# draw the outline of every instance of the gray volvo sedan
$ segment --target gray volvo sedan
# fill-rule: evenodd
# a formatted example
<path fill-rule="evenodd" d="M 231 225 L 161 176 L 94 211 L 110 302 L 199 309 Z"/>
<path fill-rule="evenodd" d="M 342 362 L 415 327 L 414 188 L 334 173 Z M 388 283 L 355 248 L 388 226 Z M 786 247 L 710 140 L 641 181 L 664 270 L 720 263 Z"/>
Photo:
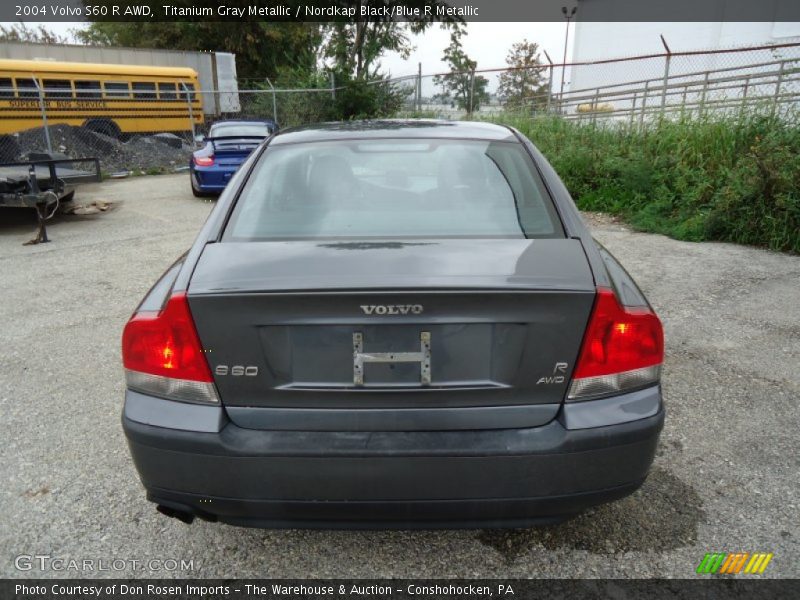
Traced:
<path fill-rule="evenodd" d="M 125 327 L 121 344 L 127 388 L 122 421 L 132 455 L 148 497 L 162 513 L 190 523 L 195 517 L 243 526 L 324 528 L 517 527 L 559 521 L 588 507 L 624 497 L 639 488 L 648 474 L 664 419 L 660 383 L 664 339 L 660 321 L 632 279 L 612 255 L 592 239 L 562 181 L 534 145 L 514 129 L 485 123 L 434 121 L 373 121 L 318 125 L 282 131 L 264 141 L 232 179 L 191 248 L 153 286 Z"/>

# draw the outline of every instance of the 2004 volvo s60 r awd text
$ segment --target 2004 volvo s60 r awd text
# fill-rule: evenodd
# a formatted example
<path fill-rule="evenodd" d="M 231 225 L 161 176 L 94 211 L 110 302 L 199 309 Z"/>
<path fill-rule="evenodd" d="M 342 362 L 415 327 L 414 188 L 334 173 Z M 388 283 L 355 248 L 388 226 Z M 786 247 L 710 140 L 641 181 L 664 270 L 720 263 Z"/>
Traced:
<path fill-rule="evenodd" d="M 281 132 L 265 140 L 234 176 L 190 250 L 152 287 L 124 329 L 122 348 L 127 386 L 122 424 L 148 497 L 163 513 L 190 522 L 195 516 L 233 524 L 266 527 L 516 527 L 560 520 L 593 505 L 621 498 L 640 487 L 651 465 L 664 418 L 659 380 L 663 353 L 662 325 L 635 283 L 615 259 L 592 239 L 561 180 L 533 144 L 514 129 L 489 124 L 428 121 L 376 121 L 312 126 Z"/>

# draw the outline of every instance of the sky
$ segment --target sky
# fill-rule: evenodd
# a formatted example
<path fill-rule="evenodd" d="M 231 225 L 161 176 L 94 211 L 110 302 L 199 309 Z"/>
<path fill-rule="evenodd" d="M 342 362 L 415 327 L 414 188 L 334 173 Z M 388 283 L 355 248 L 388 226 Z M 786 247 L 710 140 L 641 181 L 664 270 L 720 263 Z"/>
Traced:
<path fill-rule="evenodd" d="M 513 43 L 526 40 L 538 43 L 540 47 L 548 52 L 553 62 L 560 63 L 563 57 L 564 45 L 565 23 L 498 23 L 475 22 L 467 24 L 467 35 L 462 40 L 465 51 L 470 58 L 477 61 L 479 70 L 506 66 L 505 59 Z M 444 51 L 450 42 L 450 33 L 436 25 L 421 35 L 414 36 L 412 42 L 415 49 L 406 61 L 396 53 L 388 54 L 382 61 L 383 68 L 394 76 L 416 74 L 421 62 L 423 74 L 445 72 L 449 70 L 446 64 L 441 60 Z M 424 96 L 435 93 L 432 78 L 424 78 L 422 90 Z M 489 90 L 496 89 L 497 74 L 488 74 Z M 543 54 L 542 60 L 547 61 Z"/>
<path fill-rule="evenodd" d="M 474 22 L 467 25 L 468 34 L 463 41 L 465 51 L 472 59 L 477 61 L 479 69 L 505 66 L 505 58 L 512 44 L 526 39 L 537 43 L 549 53 L 554 62 L 562 62 L 565 27 L 565 23 L 500 23 Z M 420 36 L 414 36 L 413 43 L 417 48 L 405 62 L 396 54 L 387 56 L 383 61 L 384 67 L 394 75 L 404 75 L 416 73 L 418 62 L 422 63 L 423 73 L 439 72 L 448 70 L 441 58 L 444 50 L 449 43 L 449 32 L 436 25 Z"/>

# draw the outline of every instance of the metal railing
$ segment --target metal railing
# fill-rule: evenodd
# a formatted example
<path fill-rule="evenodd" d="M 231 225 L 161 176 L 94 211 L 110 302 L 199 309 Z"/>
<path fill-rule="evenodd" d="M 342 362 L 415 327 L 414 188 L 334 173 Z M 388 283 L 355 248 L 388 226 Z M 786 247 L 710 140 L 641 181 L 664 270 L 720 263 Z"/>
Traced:
<path fill-rule="evenodd" d="M 711 112 L 744 110 L 751 107 L 767 110 L 772 116 L 782 112 L 782 108 L 796 105 L 800 100 L 800 59 L 783 60 L 689 73 L 662 78 L 652 78 L 590 89 L 572 90 L 557 101 L 559 110 L 566 118 L 579 119 L 604 117 L 627 118 L 632 125 L 638 117 L 640 124 L 649 115 L 666 115 L 673 113 L 702 116 Z"/>
<path fill-rule="evenodd" d="M 540 87 L 533 93 L 522 94 L 513 98 L 514 112 L 531 115 L 547 113 L 560 115 L 567 119 L 610 119 L 644 125 L 652 116 L 688 115 L 693 116 L 753 109 L 793 119 L 800 100 L 800 44 L 791 43 L 740 48 L 671 53 L 665 43 L 665 53 L 595 61 L 560 64 L 548 60 L 534 67 L 540 75 Z M 487 78 L 490 95 L 481 99 L 470 98 L 459 103 L 442 101 L 442 94 L 432 90 L 434 81 L 447 73 L 419 74 L 393 79 L 400 85 L 416 79 L 413 95 L 408 96 L 405 106 L 407 112 L 433 113 L 448 118 L 460 118 L 472 112 L 491 114 L 510 110 L 510 101 L 497 93 L 499 75 L 519 70 L 512 68 L 492 68 L 460 73 L 472 81 L 479 77 Z M 570 86 L 562 93 L 553 86 L 565 69 L 569 74 Z M 426 89 L 428 94 L 419 94 L 419 89 Z"/>

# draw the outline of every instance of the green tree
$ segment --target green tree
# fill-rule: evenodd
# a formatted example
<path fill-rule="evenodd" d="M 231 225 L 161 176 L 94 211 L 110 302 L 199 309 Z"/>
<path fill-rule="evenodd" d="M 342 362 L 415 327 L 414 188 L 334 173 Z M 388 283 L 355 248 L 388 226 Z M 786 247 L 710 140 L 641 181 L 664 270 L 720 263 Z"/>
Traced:
<path fill-rule="evenodd" d="M 434 84 L 442 87 L 442 92 L 434 97 L 456 106 L 469 114 L 480 109 L 481 104 L 489 101 L 488 85 L 489 81 L 484 77 L 474 73 L 478 63 L 473 60 L 464 52 L 461 38 L 467 34 L 464 25 L 456 25 L 451 32 L 451 40 L 449 46 L 444 50 L 443 60 L 450 68 L 450 73 L 434 76 Z"/>
<path fill-rule="evenodd" d="M 77 32 L 79 39 L 86 44 L 189 50 L 228 51 L 236 54 L 238 77 L 251 80 L 247 87 L 262 87 L 267 77 L 278 87 L 326 87 L 332 73 L 338 90 L 334 96 L 304 94 L 305 99 L 282 100 L 281 104 L 299 109 L 298 115 L 285 113 L 285 118 L 278 118 L 284 123 L 297 121 L 300 114 L 325 118 L 347 118 L 388 116 L 399 108 L 408 90 L 393 85 L 381 70 L 380 59 L 391 50 L 407 58 L 412 49 L 411 35 L 422 32 L 438 20 L 445 26 L 462 21 L 456 17 L 438 17 L 435 10 L 427 17 L 424 8 L 445 5 L 445 0 L 405 0 L 402 5 L 418 7 L 420 16 L 403 21 L 395 20 L 390 10 L 366 21 L 358 20 L 363 6 L 375 9 L 392 8 L 399 0 L 332 0 L 336 6 L 356 9 L 356 19 L 341 19 L 323 23 L 229 22 L 205 22 L 199 19 L 176 22 L 92 22 L 87 29 Z M 174 0 L 174 5 L 190 4 L 189 0 Z M 245 0 L 229 0 L 228 4 L 246 3 Z M 291 8 L 294 0 L 285 0 Z M 109 0 L 93 0 L 101 3 Z"/>
<path fill-rule="evenodd" d="M 548 91 L 547 80 L 545 75 L 548 67 L 543 64 L 540 57 L 538 44 L 527 40 L 513 44 L 507 55 L 506 60 L 509 70 L 502 73 L 499 77 L 498 93 L 506 109 L 516 111 L 520 110 L 525 107 L 538 108 L 546 105 Z"/>
<path fill-rule="evenodd" d="M 380 59 L 386 52 L 395 51 L 406 57 L 412 49 L 411 35 L 423 32 L 437 20 L 447 23 L 461 22 L 456 17 L 437 17 L 435 9 L 426 17 L 424 7 L 445 6 L 445 0 L 405 0 L 402 5 L 419 7 L 419 17 L 411 17 L 406 21 L 394 20 L 391 10 L 399 0 L 331 0 L 338 7 L 355 9 L 355 20 L 341 19 L 323 23 L 242 21 L 230 22 L 213 22 L 191 19 L 174 22 L 111 22 L 103 20 L 92 22 L 87 29 L 75 33 L 81 41 L 88 44 L 187 50 L 229 51 L 237 54 L 237 68 L 241 78 L 275 78 L 281 68 L 303 68 L 313 72 L 327 58 L 328 66 L 344 79 L 367 80 L 377 75 Z M 385 15 L 381 10 L 368 21 L 358 20 L 363 7 L 388 10 Z M 228 0 L 227 5 L 248 5 L 252 3 L 246 0 Z M 191 6 L 190 0 L 173 0 L 172 5 Z M 91 4 L 105 4 L 110 0 L 91 0 Z M 290 9 L 296 0 L 285 0 Z"/>
<path fill-rule="evenodd" d="M 420 0 L 403 2 L 404 6 L 417 6 L 420 16 L 411 16 L 404 22 L 397 21 L 391 16 L 391 8 L 399 2 L 395 0 L 340 0 L 339 5 L 356 8 L 356 15 L 360 15 L 362 6 L 368 6 L 374 9 L 389 8 L 387 15 L 372 17 L 369 21 L 351 20 L 342 20 L 325 24 L 322 48 L 326 66 L 333 72 L 338 90 L 333 104 L 339 118 L 369 118 L 391 116 L 399 110 L 411 90 L 410 86 L 396 85 L 381 69 L 381 60 L 387 52 L 397 52 L 402 58 L 407 58 L 413 49 L 411 36 L 423 32 L 438 20 L 446 28 L 462 22 L 458 17 L 437 17 L 435 8 L 447 4 L 442 0 Z M 431 16 L 425 17 L 425 6 L 433 8 Z"/>
<path fill-rule="evenodd" d="M 44 25 L 39 24 L 35 27 L 29 27 L 24 23 L 19 22 L 9 26 L 0 25 L 0 43 L 7 42 L 27 42 L 53 44 L 68 43 L 68 38 L 57 34 L 49 30 Z"/>
<path fill-rule="evenodd" d="M 356 22 L 354 23 L 331 23 L 327 27 L 324 51 L 325 57 L 330 60 L 332 67 L 340 76 L 357 80 L 367 80 L 379 77 L 380 59 L 387 51 L 395 51 L 407 58 L 411 50 L 409 33 L 410 27 L 404 23 L 380 22 Z"/>
<path fill-rule="evenodd" d="M 459 17 L 436 16 L 436 7 L 448 5 L 444 0 L 420 0 L 399 2 L 395 0 L 339 0 L 339 5 L 355 8 L 357 16 L 361 14 L 362 7 L 367 6 L 378 11 L 379 16 L 371 17 L 369 21 L 339 21 L 326 24 L 325 57 L 332 60 L 336 72 L 357 80 L 368 80 L 379 76 L 380 60 L 386 52 L 395 51 L 402 57 L 407 58 L 412 50 L 411 35 L 422 33 L 438 20 L 446 27 L 463 22 Z M 391 9 L 398 4 L 408 7 L 412 6 L 419 9 L 419 16 L 408 16 L 406 22 L 401 22 L 392 17 Z M 425 16 L 425 7 L 431 8 L 431 16 Z M 388 9 L 386 15 L 380 10 L 384 8 Z"/>
<path fill-rule="evenodd" d="M 282 68 L 303 68 L 312 70 L 316 67 L 318 52 L 323 39 L 322 25 L 312 23 L 280 23 L 255 21 L 225 22 L 180 21 L 176 22 L 93 22 L 84 30 L 76 31 L 76 35 L 81 42 L 93 45 L 200 51 L 220 51 L 236 53 L 238 77 L 246 79 L 276 78 Z"/>

